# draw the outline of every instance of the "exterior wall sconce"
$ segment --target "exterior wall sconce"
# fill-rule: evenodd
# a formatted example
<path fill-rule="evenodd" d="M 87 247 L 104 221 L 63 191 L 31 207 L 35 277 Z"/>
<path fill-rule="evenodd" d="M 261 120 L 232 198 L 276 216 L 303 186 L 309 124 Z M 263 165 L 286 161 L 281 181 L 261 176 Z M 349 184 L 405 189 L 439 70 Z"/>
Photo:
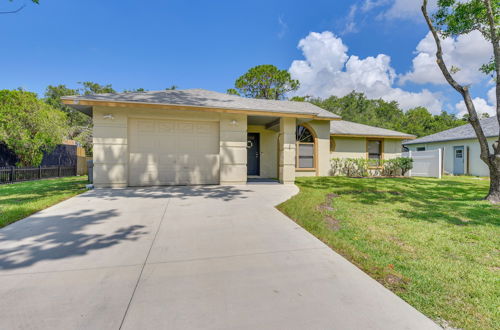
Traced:
<path fill-rule="evenodd" d="M 233 126 L 237 124 L 238 123 L 237 120 L 233 120 L 235 119 L 231 120 L 231 123 Z"/>
<path fill-rule="evenodd" d="M 114 118 L 115 117 L 111 114 L 105 114 L 107 115 L 103 115 L 103 119 L 108 119 L 113 120 Z"/>

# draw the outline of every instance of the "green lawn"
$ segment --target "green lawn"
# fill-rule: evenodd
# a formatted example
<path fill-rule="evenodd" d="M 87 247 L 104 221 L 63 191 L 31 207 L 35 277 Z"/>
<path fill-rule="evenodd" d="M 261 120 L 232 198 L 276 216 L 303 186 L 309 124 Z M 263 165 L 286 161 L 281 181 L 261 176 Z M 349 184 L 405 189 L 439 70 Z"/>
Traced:
<path fill-rule="evenodd" d="M 283 212 L 346 258 L 419 310 L 437 322 L 447 321 L 453 327 L 471 329 L 500 329 L 500 207 L 481 200 L 488 190 L 488 180 L 466 177 L 446 177 L 442 180 L 418 178 L 367 178 L 324 177 L 320 178 L 301 178 L 296 181 L 301 193 L 277 207 Z"/>
<path fill-rule="evenodd" d="M 85 185 L 87 182 L 87 177 L 82 176 L 78 177 L 70 177 L 17 183 L 0 185 L 0 228 L 16 221 L 24 218 L 34 213 L 85 191 Z"/>

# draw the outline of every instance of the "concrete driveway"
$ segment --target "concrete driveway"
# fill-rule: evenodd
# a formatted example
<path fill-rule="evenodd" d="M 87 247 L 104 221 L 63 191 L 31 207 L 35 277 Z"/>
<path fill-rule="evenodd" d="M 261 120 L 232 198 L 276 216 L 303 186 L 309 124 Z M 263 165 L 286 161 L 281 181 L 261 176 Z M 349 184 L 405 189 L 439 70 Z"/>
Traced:
<path fill-rule="evenodd" d="M 273 184 L 252 184 L 245 186 L 175 187 L 115 190 L 94 190 L 68 200 L 0 230 L 0 329 L 329 329 L 427 329 L 438 328 L 434 323 L 341 257 L 273 207 L 298 192 L 296 187 Z"/>

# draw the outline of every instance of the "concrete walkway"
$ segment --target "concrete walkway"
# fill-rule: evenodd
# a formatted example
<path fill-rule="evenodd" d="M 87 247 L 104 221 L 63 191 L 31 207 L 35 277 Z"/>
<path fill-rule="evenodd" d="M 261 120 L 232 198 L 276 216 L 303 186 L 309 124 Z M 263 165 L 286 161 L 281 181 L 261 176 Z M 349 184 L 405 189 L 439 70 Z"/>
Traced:
<path fill-rule="evenodd" d="M 438 328 L 434 323 L 341 257 L 273 207 L 298 192 L 296 187 L 273 184 L 253 184 L 245 186 L 177 187 L 115 190 L 94 190 L 68 200 L 0 230 L 0 329 L 341 329 L 429 329 Z"/>

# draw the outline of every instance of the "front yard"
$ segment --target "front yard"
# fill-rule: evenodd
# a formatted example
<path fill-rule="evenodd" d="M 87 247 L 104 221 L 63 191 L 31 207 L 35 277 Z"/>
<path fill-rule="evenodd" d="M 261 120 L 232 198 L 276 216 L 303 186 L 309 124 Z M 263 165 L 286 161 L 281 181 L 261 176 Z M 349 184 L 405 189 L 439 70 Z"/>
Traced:
<path fill-rule="evenodd" d="M 10 184 L 0 185 L 0 228 L 19 220 L 59 202 L 85 191 L 85 184 L 87 183 L 86 176 L 71 177 L 33 181 Z"/>
<path fill-rule="evenodd" d="M 459 328 L 474 329 L 500 328 L 500 206 L 494 206 L 480 199 L 487 193 L 488 180 L 465 177 L 446 177 L 442 180 L 421 178 L 399 179 L 324 177 L 320 178 L 301 178 L 296 181 L 301 193 L 281 205 L 279 209 L 317 237 L 416 308 L 437 322 Z"/>

